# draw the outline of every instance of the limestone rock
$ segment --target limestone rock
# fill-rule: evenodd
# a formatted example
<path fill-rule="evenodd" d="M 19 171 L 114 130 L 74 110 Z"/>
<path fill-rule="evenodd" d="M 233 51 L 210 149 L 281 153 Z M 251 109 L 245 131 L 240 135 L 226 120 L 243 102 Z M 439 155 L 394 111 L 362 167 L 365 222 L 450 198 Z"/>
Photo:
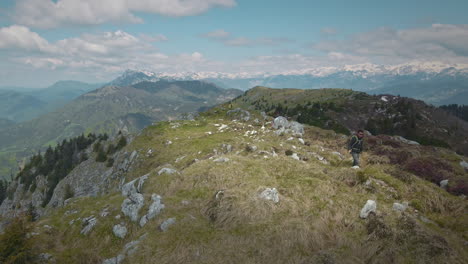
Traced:
<path fill-rule="evenodd" d="M 137 193 L 135 192 L 141 193 L 145 181 L 148 179 L 149 175 L 150 174 L 147 174 L 140 177 L 129 182 L 122 187 L 122 195 L 124 196 L 128 196 L 133 193 Z M 135 186 L 135 183 L 137 183 L 137 186 Z"/>
<path fill-rule="evenodd" d="M 290 127 L 289 127 L 293 132 L 293 133 L 302 135 L 303 133 L 304 135 L 304 126 L 301 124 L 295 121 L 291 121 L 293 122 L 290 122 Z"/>
<path fill-rule="evenodd" d="M 174 169 L 168 168 L 162 168 L 162 169 L 158 171 L 158 175 L 161 175 L 165 173 L 170 174 L 174 174 L 178 172 Z"/>
<path fill-rule="evenodd" d="M 440 187 L 444 189 L 448 189 L 447 188 L 449 181 L 448 179 L 444 179 L 446 180 L 442 180 L 440 183 Z"/>
<path fill-rule="evenodd" d="M 176 223 L 176 219 L 174 218 L 170 218 L 166 220 L 159 226 L 159 227 L 162 232 L 167 232 L 170 226 Z"/>
<path fill-rule="evenodd" d="M 122 239 L 126 236 L 127 232 L 127 228 L 123 225 L 119 224 L 115 225 L 114 224 L 113 231 L 114 235 Z"/>
<path fill-rule="evenodd" d="M 468 170 L 468 162 L 464 161 L 461 161 L 460 164 L 465 170 Z"/>
<path fill-rule="evenodd" d="M 121 210 L 124 215 L 130 217 L 131 220 L 135 222 L 138 220 L 138 216 L 139 210 L 143 207 L 144 203 L 144 198 L 142 194 L 138 193 L 131 193 L 123 202 L 121 206 Z"/>
<path fill-rule="evenodd" d="M 367 200 L 366 204 L 364 206 L 361 210 L 360 215 L 360 217 L 364 219 L 367 218 L 370 213 L 376 213 L 377 207 L 377 205 L 375 201 L 371 200 Z"/>
<path fill-rule="evenodd" d="M 265 190 L 260 193 L 259 197 L 262 199 L 272 201 L 275 203 L 278 203 L 279 201 L 279 194 L 276 188 L 266 188 Z"/>
<path fill-rule="evenodd" d="M 227 115 L 232 117 L 238 119 L 245 121 L 249 121 L 251 116 L 250 114 L 251 113 L 247 111 L 239 108 L 236 108 L 236 109 L 228 111 L 227 114 Z"/>
<path fill-rule="evenodd" d="M 91 216 L 84 219 L 83 220 L 83 228 L 80 233 L 84 235 L 87 235 L 94 227 L 97 223 L 97 219 L 93 216 Z"/>
<path fill-rule="evenodd" d="M 401 211 L 402 212 L 406 210 L 408 206 L 408 203 L 406 202 L 402 203 L 403 204 L 399 203 L 394 203 L 393 206 L 393 210 L 397 211 Z"/>
<path fill-rule="evenodd" d="M 214 159 L 213 162 L 221 163 L 226 162 L 230 161 L 228 160 L 230 159 L 223 157 L 219 157 L 221 158 Z"/>
<path fill-rule="evenodd" d="M 285 117 L 279 116 L 275 118 L 273 122 L 273 128 L 277 129 L 284 128 L 289 128 L 289 122 Z"/>
<path fill-rule="evenodd" d="M 165 207 L 161 200 L 161 196 L 157 195 L 158 194 L 154 194 L 152 195 L 152 199 L 153 203 L 150 206 L 148 210 L 148 213 L 141 218 L 139 223 L 142 228 L 147 222 L 147 221 L 152 219 L 158 215 L 160 214 L 160 213 Z"/>

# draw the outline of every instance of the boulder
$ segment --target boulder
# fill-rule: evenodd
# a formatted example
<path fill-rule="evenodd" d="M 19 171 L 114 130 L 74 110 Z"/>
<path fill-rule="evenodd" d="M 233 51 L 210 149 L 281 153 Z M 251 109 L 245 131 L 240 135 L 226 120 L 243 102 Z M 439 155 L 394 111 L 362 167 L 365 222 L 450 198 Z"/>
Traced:
<path fill-rule="evenodd" d="M 375 214 L 377 209 L 377 205 L 375 201 L 371 200 L 367 200 L 366 204 L 364 206 L 361 210 L 360 214 L 360 218 L 362 218 L 364 219 L 368 217 L 370 213 L 374 213 Z"/>
<path fill-rule="evenodd" d="M 440 187 L 444 189 L 448 189 L 447 188 L 449 181 L 450 180 L 447 179 L 440 181 Z"/>
<path fill-rule="evenodd" d="M 114 235 L 122 239 L 125 238 L 125 237 L 127 233 L 127 229 L 124 225 L 118 224 L 116 225 L 114 225 L 113 230 Z"/>
<path fill-rule="evenodd" d="M 213 162 L 221 163 L 226 162 L 230 161 L 228 160 L 230 159 L 223 157 L 219 157 L 221 158 L 214 159 Z"/>
<path fill-rule="evenodd" d="M 139 210 L 143 207 L 144 203 L 144 198 L 142 194 L 138 193 L 131 193 L 123 202 L 121 206 L 121 210 L 124 215 L 130 217 L 131 220 L 135 222 L 138 220 L 138 216 Z"/>
<path fill-rule="evenodd" d="M 133 193 L 137 193 L 135 192 L 141 193 L 145 181 L 148 179 L 149 175 L 150 174 L 147 174 L 140 177 L 129 182 L 122 187 L 122 195 L 124 196 L 128 196 Z M 135 186 L 135 183 L 137 183 L 137 186 Z"/>
<path fill-rule="evenodd" d="M 165 207 L 161 200 L 161 196 L 154 194 L 152 195 L 152 199 L 153 203 L 150 206 L 148 210 L 148 213 L 141 218 L 139 223 L 142 228 L 149 220 L 150 220 L 160 214 L 160 213 Z"/>
<path fill-rule="evenodd" d="M 298 157 L 297 153 L 293 153 L 290 157 L 296 160 L 300 160 L 299 155 Z"/>
<path fill-rule="evenodd" d="M 395 136 L 394 138 L 399 141 L 406 144 L 413 145 L 421 145 L 418 142 L 409 140 L 401 136 Z"/>
<path fill-rule="evenodd" d="M 158 171 L 158 175 L 165 174 L 163 173 L 170 174 L 174 174 L 178 172 L 174 169 L 168 168 L 162 168 L 162 169 Z"/>
<path fill-rule="evenodd" d="M 459 163 L 461 167 L 462 166 L 465 170 L 468 170 L 468 162 L 464 161 L 462 161 Z"/>
<path fill-rule="evenodd" d="M 394 203 L 393 206 L 393 210 L 402 212 L 406 210 L 408 206 L 408 204 L 409 203 L 405 202 L 401 204 L 399 203 Z"/>
<path fill-rule="evenodd" d="M 284 129 L 289 128 L 289 122 L 285 117 L 279 116 L 275 118 L 273 122 L 273 128 L 277 129 L 284 128 Z"/>
<path fill-rule="evenodd" d="M 266 200 L 273 201 L 274 203 L 278 203 L 279 201 L 279 194 L 276 188 L 267 188 L 259 194 L 259 198 Z"/>
<path fill-rule="evenodd" d="M 97 219 L 93 216 L 89 216 L 91 217 L 84 218 L 83 221 L 83 228 L 80 233 L 84 235 L 87 235 L 94 227 L 97 223 Z"/>
<path fill-rule="evenodd" d="M 303 133 L 304 135 L 304 126 L 301 124 L 295 121 L 294 121 L 290 122 L 289 130 L 290 129 L 291 129 L 293 133 L 302 135 Z"/>
<path fill-rule="evenodd" d="M 227 115 L 232 117 L 238 119 L 245 121 L 249 121 L 251 116 L 249 112 L 245 110 L 238 108 L 237 108 L 233 110 L 229 110 L 227 113 Z"/>
<path fill-rule="evenodd" d="M 162 232 L 167 232 L 170 226 L 176 223 L 176 219 L 174 218 L 170 218 L 166 220 L 159 226 L 159 227 Z"/>

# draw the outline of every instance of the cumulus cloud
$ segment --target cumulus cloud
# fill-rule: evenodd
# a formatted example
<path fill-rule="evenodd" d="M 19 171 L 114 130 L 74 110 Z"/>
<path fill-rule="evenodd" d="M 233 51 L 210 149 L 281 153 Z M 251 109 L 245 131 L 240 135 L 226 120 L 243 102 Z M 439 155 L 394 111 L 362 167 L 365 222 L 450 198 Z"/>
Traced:
<path fill-rule="evenodd" d="M 236 5 L 236 0 L 98 0 L 59 0 L 55 1 L 51 0 L 18 0 L 15 7 L 15 11 L 13 16 L 16 23 L 31 27 L 46 28 L 52 28 L 67 25 L 96 25 L 111 22 L 120 22 L 141 23 L 144 21 L 134 13 L 138 12 L 178 17 L 181 16 L 188 16 L 200 14 L 214 7 L 232 7 Z"/>
<path fill-rule="evenodd" d="M 26 27 L 17 25 L 13 25 L 8 27 L 0 28 L 0 49 L 3 48 L 17 49 L 18 48 L 24 49 L 32 51 L 45 51 L 49 46 L 48 41 L 43 38 L 36 33 L 31 31 Z"/>
<path fill-rule="evenodd" d="M 312 48 L 328 53 L 333 52 L 349 55 L 367 57 L 369 60 L 387 64 L 399 63 L 411 60 L 444 60 L 448 62 L 468 62 L 468 25 L 458 25 L 434 24 L 429 27 L 396 30 L 391 28 L 381 28 L 368 32 L 356 34 L 348 38 L 339 40 L 328 40 L 312 45 Z"/>
<path fill-rule="evenodd" d="M 209 65 L 210 61 L 204 58 L 203 54 L 198 52 L 179 54 L 170 56 L 159 52 L 157 48 L 150 43 L 151 41 L 168 39 L 162 35 L 156 35 L 149 41 L 143 37 L 138 37 L 123 31 L 105 32 L 94 34 L 84 34 L 78 37 L 67 38 L 53 42 L 48 42 L 36 33 L 23 26 L 14 26 L 0 28 L 0 49 L 9 49 L 10 57 L 6 58 L 11 64 L 28 65 L 37 69 L 66 69 L 70 71 L 94 73 L 101 72 L 120 72 L 128 68 L 146 68 L 156 70 L 194 70 L 198 63 Z"/>

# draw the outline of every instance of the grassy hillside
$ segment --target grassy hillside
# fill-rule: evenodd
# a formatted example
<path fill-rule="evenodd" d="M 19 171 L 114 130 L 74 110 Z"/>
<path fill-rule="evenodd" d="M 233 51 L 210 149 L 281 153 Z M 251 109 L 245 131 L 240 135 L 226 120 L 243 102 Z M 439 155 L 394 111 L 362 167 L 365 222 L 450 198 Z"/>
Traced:
<path fill-rule="evenodd" d="M 451 148 L 460 153 L 468 154 L 468 122 L 456 117 L 441 109 L 427 105 L 423 102 L 409 98 L 387 95 L 373 96 L 365 93 L 342 89 L 323 89 L 311 90 L 289 89 L 274 89 L 263 87 L 255 87 L 236 100 L 240 105 L 267 112 L 272 115 L 283 115 L 291 117 L 301 122 L 347 134 L 358 129 L 365 129 L 375 134 L 399 135 L 426 145 L 439 146 Z"/>
<path fill-rule="evenodd" d="M 153 193 L 160 195 L 165 206 L 162 213 L 142 227 L 123 216 L 120 210 L 124 198 L 117 189 L 95 198 L 74 198 L 63 208 L 51 211 L 49 215 L 32 224 L 32 232 L 38 233 L 30 239 L 36 253 L 50 253 L 57 263 L 100 263 L 104 260 L 118 255 L 131 241 L 141 241 L 134 254 L 128 254 L 123 263 L 468 263 L 466 244 L 468 237 L 468 202 L 464 198 L 455 196 L 389 161 L 389 156 L 368 151 L 363 154 L 363 170 L 354 170 L 345 149 L 346 137 L 329 130 L 306 126 L 302 144 L 298 138 L 289 134 L 276 134 L 267 121 L 263 121 L 259 112 L 252 111 L 253 116 L 248 122 L 233 120 L 239 118 L 225 114 L 229 109 L 242 105 L 242 100 L 210 110 L 194 121 L 162 122 L 144 129 L 123 151 L 139 151 L 137 162 L 125 176 L 125 183 L 148 173 L 148 179 L 141 190 L 146 202 L 139 215 L 147 211 Z M 458 177 L 467 177 L 459 162 L 466 158 L 448 150 L 422 146 L 402 145 L 400 149 L 416 152 L 425 157 L 443 159 Z M 359 212 L 368 199 L 377 201 L 377 214 L 365 219 L 359 219 Z M 88 235 L 79 234 L 83 227 L 81 219 L 94 215 L 98 223 Z M 279 193 L 279 203 L 262 199 L 258 195 L 266 188 L 276 188 Z M 116 223 L 128 227 L 128 234 L 123 240 L 114 236 L 111 230 Z M 176 223 L 166 232 L 159 231 L 159 225 L 168 218 L 176 218 Z M 410 203 L 405 212 L 392 210 L 394 202 Z M 374 148 L 385 146 L 377 137 L 369 137 L 369 141 Z M 158 173 L 164 167 L 176 168 L 176 174 Z M 112 183 L 117 187 L 120 180 L 115 178 Z"/>
<path fill-rule="evenodd" d="M 0 160 L 10 160 L 28 156 L 50 145 L 54 145 L 64 139 L 77 136 L 83 133 L 107 133 L 112 135 L 121 130 L 127 132 L 136 133 L 151 123 L 156 121 L 177 119 L 181 113 L 195 112 L 201 108 L 209 107 L 230 100 L 241 93 L 237 90 L 227 90 L 218 88 L 211 84 L 197 81 L 177 82 L 162 81 L 155 83 L 141 83 L 131 87 L 125 87 L 107 86 L 85 94 L 61 108 L 32 120 L 8 127 L 0 131 Z M 13 163 L 0 163 L 0 167 L 10 169 Z"/>

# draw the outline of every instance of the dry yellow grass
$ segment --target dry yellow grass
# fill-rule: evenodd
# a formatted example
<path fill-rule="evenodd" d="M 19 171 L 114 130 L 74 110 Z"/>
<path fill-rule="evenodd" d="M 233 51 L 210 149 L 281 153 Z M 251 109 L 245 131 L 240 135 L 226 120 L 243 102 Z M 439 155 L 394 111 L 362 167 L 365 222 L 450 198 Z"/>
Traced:
<path fill-rule="evenodd" d="M 125 244 L 147 233 L 137 253 L 127 258 L 123 263 L 429 263 L 466 263 L 468 259 L 465 243 L 467 239 L 467 201 L 449 194 L 433 185 L 411 175 L 407 183 L 392 175 L 399 169 L 367 153 L 363 154 L 364 168 L 360 174 L 350 168 L 351 163 L 343 147 L 346 139 L 330 131 L 308 127 L 304 139 L 310 146 L 300 144 L 296 138 L 288 141 L 289 135 L 276 136 L 265 123 L 265 132 L 261 129 L 262 124 L 235 122 L 227 118 L 221 109 L 217 113 L 211 112 L 194 121 L 165 122 L 146 129 L 126 149 L 139 151 L 140 157 L 132 172 L 127 174 L 127 181 L 150 172 L 150 176 L 143 189 L 146 205 L 141 212 L 146 211 L 152 192 L 161 195 L 166 206 L 162 214 L 142 228 L 124 218 L 116 220 L 123 197 L 117 192 L 95 198 L 80 198 L 37 223 L 36 227 L 40 234 L 37 238 L 39 248 L 54 255 L 58 263 L 101 263 L 103 259 L 116 256 Z M 69 221 L 78 217 L 97 216 L 106 205 L 111 211 L 110 217 L 98 217 L 98 226 L 87 236 L 80 235 L 81 224 L 68 225 Z M 378 216 L 373 220 L 361 220 L 358 213 L 367 199 L 375 199 L 378 205 Z M 257 195 L 267 187 L 276 187 L 281 199 L 278 204 L 260 199 Z M 123 221 L 129 229 L 129 235 L 123 240 L 113 237 L 112 226 Z M 166 232 L 160 232 L 157 228 L 161 221 L 174 216 L 178 222 Z M 410 207 L 404 214 L 392 210 L 393 202 L 410 201 Z M 168 163 L 180 172 L 172 175 L 156 173 Z M 285 155 L 285 150 L 291 150 L 308 161 L 297 161 Z M 222 144 L 232 144 L 233 152 L 223 153 Z M 313 152 L 322 156 L 331 163 L 325 164 L 314 157 Z M 216 123 L 229 125 L 225 132 L 219 132 Z M 81 210 L 78 214 L 64 216 L 64 212 L 73 209 Z M 226 157 L 229 162 L 217 163 L 211 158 Z M 54 226 L 51 232 L 43 232 L 43 224 Z M 246 151 L 247 144 L 259 147 L 256 151 Z M 433 223 L 425 223 L 420 220 L 421 215 L 430 219 Z M 245 136 L 246 131 L 258 130 L 257 134 Z M 333 151 L 341 152 L 346 160 L 341 160 Z M 362 179 L 371 179 L 371 186 L 364 185 Z M 146 156 L 148 149 L 154 150 L 154 154 Z M 180 127 L 172 128 L 174 123 L 179 123 Z M 278 156 L 271 155 L 274 149 Z M 214 196 L 222 190 L 222 195 Z"/>

